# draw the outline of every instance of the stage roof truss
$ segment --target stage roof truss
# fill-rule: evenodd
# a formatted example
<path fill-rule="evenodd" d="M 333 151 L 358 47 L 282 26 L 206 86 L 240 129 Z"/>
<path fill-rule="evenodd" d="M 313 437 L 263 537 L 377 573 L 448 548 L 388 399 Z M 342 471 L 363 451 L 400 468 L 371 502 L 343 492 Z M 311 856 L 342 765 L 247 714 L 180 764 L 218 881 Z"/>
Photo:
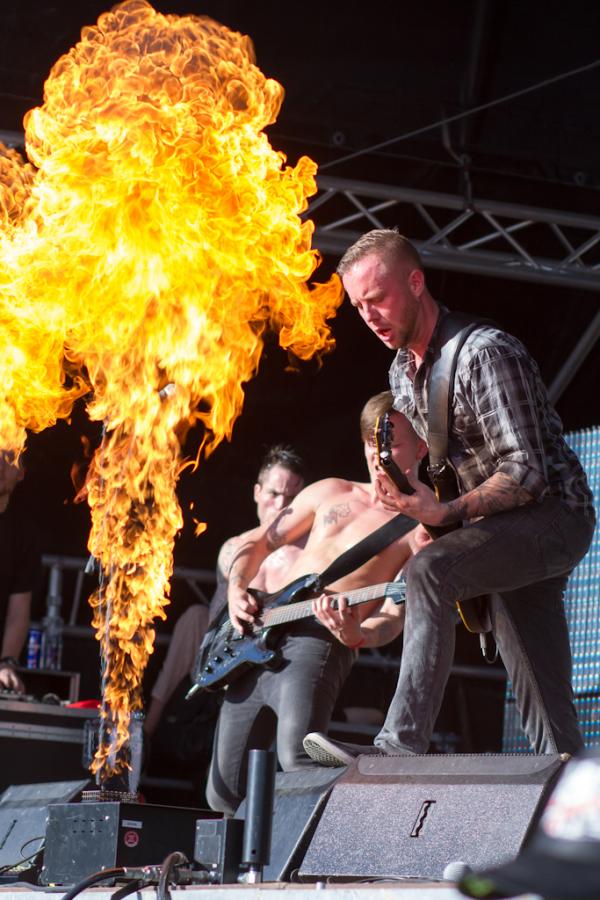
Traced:
<path fill-rule="evenodd" d="M 401 232 L 410 235 L 428 268 L 463 272 L 597 292 L 600 287 L 600 217 L 503 202 L 474 199 L 468 203 L 462 196 L 321 176 L 318 180 L 319 191 L 306 212 L 316 223 L 315 244 L 322 252 L 341 256 L 353 242 L 370 229 L 398 226 Z M 550 397 L 556 402 L 595 345 L 600 335 L 600 310 L 595 310 L 589 323 L 549 387 Z"/>
<path fill-rule="evenodd" d="M 323 251 L 341 255 L 349 245 L 368 229 L 396 226 L 413 237 L 427 267 L 484 274 L 499 277 L 593 290 L 600 288 L 600 217 L 476 198 L 468 205 L 461 196 L 321 176 L 318 181 L 319 192 L 307 212 L 317 222 L 315 244 Z"/>

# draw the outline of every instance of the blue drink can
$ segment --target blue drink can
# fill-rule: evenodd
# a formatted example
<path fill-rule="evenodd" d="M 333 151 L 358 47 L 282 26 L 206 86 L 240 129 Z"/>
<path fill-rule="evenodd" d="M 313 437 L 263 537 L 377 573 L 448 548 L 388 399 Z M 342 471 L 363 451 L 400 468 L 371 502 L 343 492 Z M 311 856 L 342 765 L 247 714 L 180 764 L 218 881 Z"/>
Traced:
<path fill-rule="evenodd" d="M 36 669 L 40 667 L 42 639 L 42 627 L 33 625 L 30 629 L 28 636 L 26 660 L 26 667 L 29 669 Z"/>

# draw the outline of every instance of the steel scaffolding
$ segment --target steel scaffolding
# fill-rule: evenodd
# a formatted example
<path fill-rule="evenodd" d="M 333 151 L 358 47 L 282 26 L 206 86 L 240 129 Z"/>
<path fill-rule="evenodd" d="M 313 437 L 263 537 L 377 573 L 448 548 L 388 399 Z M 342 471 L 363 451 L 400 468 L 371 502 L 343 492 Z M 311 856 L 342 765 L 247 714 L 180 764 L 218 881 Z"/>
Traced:
<path fill-rule="evenodd" d="M 340 255 L 365 231 L 397 225 L 411 235 L 428 268 L 457 271 L 592 291 L 600 290 L 600 218 L 583 214 L 473 198 L 468 202 L 462 196 L 321 176 L 318 180 L 319 191 L 306 212 L 316 223 L 315 244 L 322 252 Z M 556 401 L 592 349 L 600 334 L 600 310 L 598 310 L 559 372 L 550 386 L 551 398 Z"/>

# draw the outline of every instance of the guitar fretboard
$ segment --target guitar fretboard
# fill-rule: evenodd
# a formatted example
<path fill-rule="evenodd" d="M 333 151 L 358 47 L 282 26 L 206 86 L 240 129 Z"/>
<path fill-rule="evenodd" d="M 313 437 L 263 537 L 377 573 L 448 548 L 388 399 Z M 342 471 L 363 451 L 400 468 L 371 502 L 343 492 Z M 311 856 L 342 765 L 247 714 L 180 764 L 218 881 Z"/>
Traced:
<path fill-rule="evenodd" d="M 270 627 L 296 621 L 313 616 L 312 609 L 312 600 L 305 600 L 266 610 L 261 618 L 261 624 L 256 630 L 260 630 L 265 627 Z M 346 598 L 349 606 L 357 605 L 368 601 L 385 597 L 392 594 L 397 597 L 404 590 L 404 586 L 398 582 L 387 582 L 363 588 L 352 590 L 342 594 L 331 595 L 331 599 L 335 601 L 342 596 Z"/>

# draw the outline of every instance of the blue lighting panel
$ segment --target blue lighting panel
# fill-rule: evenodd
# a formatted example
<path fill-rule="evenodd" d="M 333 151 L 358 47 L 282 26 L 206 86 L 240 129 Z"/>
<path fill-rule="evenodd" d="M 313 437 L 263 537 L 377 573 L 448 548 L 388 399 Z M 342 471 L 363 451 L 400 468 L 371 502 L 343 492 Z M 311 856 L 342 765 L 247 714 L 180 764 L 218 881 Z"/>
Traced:
<path fill-rule="evenodd" d="M 575 702 L 586 746 L 600 745 L 600 529 L 596 529 L 591 547 L 570 577 L 565 594 L 565 608 L 569 628 L 573 658 L 573 684 L 575 695 Z M 594 498 L 596 510 L 600 510 L 600 427 L 594 427 L 566 434 L 566 440 L 578 456 L 586 472 Z M 516 709 L 510 683 L 508 683 L 505 704 L 503 743 L 503 752 L 530 752 L 529 743 L 521 729 L 519 716 Z"/>

